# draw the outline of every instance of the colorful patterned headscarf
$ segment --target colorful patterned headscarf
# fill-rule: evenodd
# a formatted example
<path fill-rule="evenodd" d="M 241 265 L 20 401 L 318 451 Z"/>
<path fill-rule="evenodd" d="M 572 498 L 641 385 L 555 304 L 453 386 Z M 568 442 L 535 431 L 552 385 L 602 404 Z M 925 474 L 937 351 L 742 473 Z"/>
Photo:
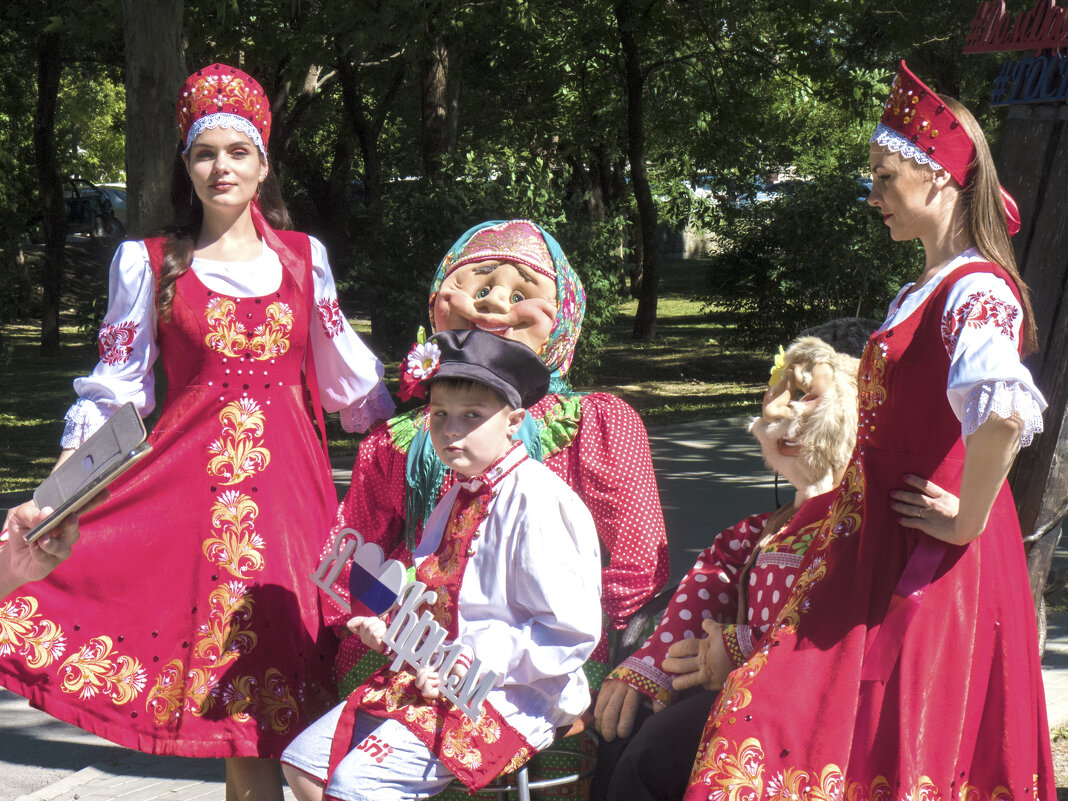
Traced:
<path fill-rule="evenodd" d="M 571 364 L 585 309 L 585 294 L 582 284 L 556 240 L 535 223 L 525 220 L 493 220 L 476 225 L 463 234 L 452 247 L 438 266 L 431 287 L 429 306 L 433 326 L 433 307 L 437 294 L 446 276 L 462 265 L 478 261 L 501 260 L 525 265 L 545 275 L 555 278 L 557 291 L 557 312 L 554 325 L 538 354 L 551 372 L 553 386 L 560 385 Z"/>

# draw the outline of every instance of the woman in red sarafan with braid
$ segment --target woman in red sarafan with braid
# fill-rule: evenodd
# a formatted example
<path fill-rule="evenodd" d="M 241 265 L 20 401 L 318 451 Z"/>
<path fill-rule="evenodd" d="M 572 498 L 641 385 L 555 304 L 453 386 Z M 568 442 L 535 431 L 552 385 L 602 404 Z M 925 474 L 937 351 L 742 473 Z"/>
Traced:
<path fill-rule="evenodd" d="M 441 263 L 432 282 L 429 305 L 434 331 L 477 328 L 525 343 L 539 354 L 552 373 L 549 393 L 531 408 L 519 432 L 529 454 L 558 474 L 580 497 L 592 513 L 607 560 L 602 572 L 602 607 L 611 628 L 621 628 L 632 614 L 665 583 L 668 575 L 667 541 L 645 428 L 634 409 L 606 393 L 577 394 L 566 381 L 584 312 L 585 296 L 580 280 L 554 238 L 531 221 L 489 221 L 472 227 L 455 243 Z M 426 407 L 393 418 L 375 430 L 360 444 L 350 489 L 339 509 L 333 536 L 327 544 L 327 561 L 341 543 L 339 533 L 350 527 L 383 549 L 385 555 L 411 565 L 411 556 L 431 509 L 456 480 L 435 455 L 429 439 Z M 357 637 L 343 639 L 337 669 L 343 693 L 348 694 L 384 662 L 382 656 L 363 647 Z M 594 690 L 609 670 L 605 636 L 586 667 Z M 343 627 L 351 614 L 324 594 L 326 613 L 330 623 Z M 348 567 L 334 583 L 334 593 L 348 602 Z"/>
<path fill-rule="evenodd" d="M 64 564 L 48 579 L 0 601 L 0 682 L 55 716 L 125 746 L 152 753 L 227 758 L 227 798 L 282 799 L 279 757 L 287 744 L 333 702 L 335 638 L 322 624 L 315 585 L 308 579 L 336 504 L 329 466 L 308 412 L 340 411 L 346 428 L 361 429 L 392 414 L 394 406 L 381 382 L 382 367 L 340 315 L 323 245 L 303 234 L 283 230 L 290 222 L 266 161 L 271 112 L 260 84 L 239 70 L 216 63 L 188 77 L 176 106 L 182 139 L 174 173 L 175 226 L 167 236 L 122 243 L 112 262 L 108 310 L 100 336 L 101 361 L 91 375 L 75 382 L 80 399 L 68 413 L 63 443 L 66 456 L 127 400 L 146 413 L 155 405 L 152 364 L 160 353 L 169 383 L 160 418 L 151 435 L 153 453 L 112 487 L 110 502 L 83 518 L 79 557 Z"/>
<path fill-rule="evenodd" d="M 729 674 L 706 727 L 685 799 L 962 799 L 966 801 L 1053 800 L 1055 793 L 1034 614 L 1017 515 L 1005 478 L 1016 451 L 1040 431 L 1044 401 L 1019 357 L 1035 349 L 1036 335 L 1026 288 L 1016 270 L 1008 235 L 1020 224 L 1015 205 L 1000 187 L 986 141 L 969 111 L 925 87 L 903 63 L 870 148 L 874 185 L 868 202 L 882 212 L 893 240 L 921 239 L 927 257 L 923 273 L 901 291 L 865 350 L 859 373 L 859 430 L 854 454 L 825 517 L 808 528 L 812 541 L 790 597 L 750 659 Z"/>

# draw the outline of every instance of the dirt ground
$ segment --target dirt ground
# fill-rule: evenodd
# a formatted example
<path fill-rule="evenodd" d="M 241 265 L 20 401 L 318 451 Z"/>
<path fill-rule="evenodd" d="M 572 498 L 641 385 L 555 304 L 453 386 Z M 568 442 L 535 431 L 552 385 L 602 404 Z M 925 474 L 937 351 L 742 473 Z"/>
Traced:
<path fill-rule="evenodd" d="M 1052 751 L 1057 787 L 1057 795 L 1058 801 L 1068 801 L 1068 736 L 1064 736 L 1060 731 L 1054 733 L 1054 738 L 1052 742 Z"/>

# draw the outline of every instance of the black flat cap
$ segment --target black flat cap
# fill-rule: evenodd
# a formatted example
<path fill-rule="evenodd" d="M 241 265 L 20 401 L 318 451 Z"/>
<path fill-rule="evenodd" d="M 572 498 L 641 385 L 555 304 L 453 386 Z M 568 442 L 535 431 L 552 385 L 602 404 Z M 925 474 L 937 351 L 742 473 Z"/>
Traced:
<path fill-rule="evenodd" d="M 442 331 L 429 339 L 438 346 L 441 352 L 439 368 L 430 379 L 430 383 L 443 378 L 467 379 L 490 387 L 498 392 L 515 408 L 529 408 L 546 394 L 549 383 L 549 371 L 538 356 L 526 345 L 478 329 Z"/>

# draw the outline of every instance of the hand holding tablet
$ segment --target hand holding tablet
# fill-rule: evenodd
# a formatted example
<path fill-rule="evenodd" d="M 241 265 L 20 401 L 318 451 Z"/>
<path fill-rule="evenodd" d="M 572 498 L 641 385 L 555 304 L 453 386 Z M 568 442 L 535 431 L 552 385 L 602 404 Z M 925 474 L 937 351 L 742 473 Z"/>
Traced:
<path fill-rule="evenodd" d="M 44 481 L 34 493 L 34 501 L 39 509 L 49 507 L 54 511 L 26 534 L 25 540 L 32 543 L 72 514 L 82 509 L 112 481 L 143 458 L 152 448 L 147 442 L 143 421 L 132 403 L 126 403 L 115 414 Z"/>

